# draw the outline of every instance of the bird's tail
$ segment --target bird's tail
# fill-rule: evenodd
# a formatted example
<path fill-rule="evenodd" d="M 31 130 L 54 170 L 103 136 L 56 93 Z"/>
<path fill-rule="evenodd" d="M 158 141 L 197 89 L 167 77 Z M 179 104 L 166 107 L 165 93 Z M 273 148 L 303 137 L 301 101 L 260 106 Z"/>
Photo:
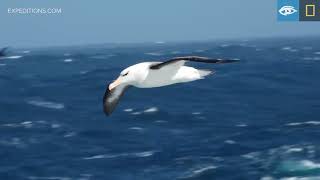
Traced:
<path fill-rule="evenodd" d="M 200 75 L 201 78 L 205 78 L 204 77 L 215 73 L 215 71 L 214 70 L 200 69 L 198 71 Z"/>

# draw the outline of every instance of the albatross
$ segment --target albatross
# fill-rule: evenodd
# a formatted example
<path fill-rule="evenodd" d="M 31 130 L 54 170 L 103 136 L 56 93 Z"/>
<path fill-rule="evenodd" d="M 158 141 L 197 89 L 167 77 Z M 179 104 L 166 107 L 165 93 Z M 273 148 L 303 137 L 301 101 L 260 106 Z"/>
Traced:
<path fill-rule="evenodd" d="M 103 109 L 106 115 L 111 115 L 119 101 L 121 97 L 128 88 L 133 86 L 139 88 L 152 88 L 170 85 L 172 84 L 189 82 L 202 79 L 207 76 L 213 73 L 211 70 L 197 69 L 189 66 L 185 66 L 185 63 L 189 61 L 204 63 L 215 63 L 213 64 L 232 63 L 240 60 L 224 59 L 216 59 L 204 57 L 194 56 L 186 56 L 184 57 L 178 57 L 170 59 L 164 62 L 144 62 L 133 65 L 127 68 L 122 71 L 117 79 L 108 85 L 103 98 Z"/>

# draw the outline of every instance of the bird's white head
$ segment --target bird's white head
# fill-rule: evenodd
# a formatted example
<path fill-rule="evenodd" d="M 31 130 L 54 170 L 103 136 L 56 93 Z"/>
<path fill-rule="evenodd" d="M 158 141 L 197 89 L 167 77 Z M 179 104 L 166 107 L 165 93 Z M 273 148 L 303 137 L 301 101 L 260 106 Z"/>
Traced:
<path fill-rule="evenodd" d="M 148 68 L 145 63 L 141 63 L 129 67 L 123 70 L 120 74 L 118 78 L 112 83 L 108 87 L 110 91 L 114 88 L 120 85 L 133 85 L 133 86 L 140 82 L 144 80 L 147 74 L 146 68 Z"/>

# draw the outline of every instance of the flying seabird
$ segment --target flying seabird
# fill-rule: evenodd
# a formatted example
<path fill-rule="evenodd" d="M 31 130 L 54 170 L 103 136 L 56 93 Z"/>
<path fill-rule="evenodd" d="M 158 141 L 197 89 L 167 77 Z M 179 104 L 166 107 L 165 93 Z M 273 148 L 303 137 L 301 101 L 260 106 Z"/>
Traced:
<path fill-rule="evenodd" d="M 106 115 L 110 115 L 114 110 L 125 90 L 132 86 L 140 88 L 151 88 L 165 86 L 177 83 L 189 82 L 202 79 L 213 72 L 209 70 L 198 69 L 188 66 L 184 66 L 185 62 L 189 61 L 207 63 L 230 63 L 239 61 L 237 60 L 215 59 L 205 57 L 191 56 L 187 56 L 185 57 L 178 57 L 170 59 L 164 62 L 144 62 L 133 65 L 123 70 L 120 75 L 116 80 L 109 84 L 104 95 L 103 100 L 103 108 Z"/>

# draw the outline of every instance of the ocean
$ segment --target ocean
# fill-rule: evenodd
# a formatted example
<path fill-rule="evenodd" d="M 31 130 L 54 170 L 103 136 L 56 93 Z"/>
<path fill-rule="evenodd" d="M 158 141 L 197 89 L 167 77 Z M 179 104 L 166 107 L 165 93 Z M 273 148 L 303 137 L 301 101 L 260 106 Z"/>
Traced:
<path fill-rule="evenodd" d="M 39 48 L 12 48 L 7 57 L 0 57 L 0 180 L 171 180 L 175 179 L 182 180 L 272 180 L 276 179 L 289 180 L 320 180 L 320 38 L 313 38 L 277 38 L 250 40 L 236 40 L 197 42 L 164 42 L 133 44 L 110 44 Z M 215 74 L 198 81 L 158 88 L 146 89 L 132 88 L 128 90 L 111 116 L 105 116 L 102 109 L 102 99 L 107 85 L 118 76 L 122 69 L 134 64 L 145 61 L 164 61 L 172 57 L 193 55 L 217 58 L 238 58 L 240 62 L 229 64 L 210 64 L 188 63 L 189 66 L 216 70 Z"/>

